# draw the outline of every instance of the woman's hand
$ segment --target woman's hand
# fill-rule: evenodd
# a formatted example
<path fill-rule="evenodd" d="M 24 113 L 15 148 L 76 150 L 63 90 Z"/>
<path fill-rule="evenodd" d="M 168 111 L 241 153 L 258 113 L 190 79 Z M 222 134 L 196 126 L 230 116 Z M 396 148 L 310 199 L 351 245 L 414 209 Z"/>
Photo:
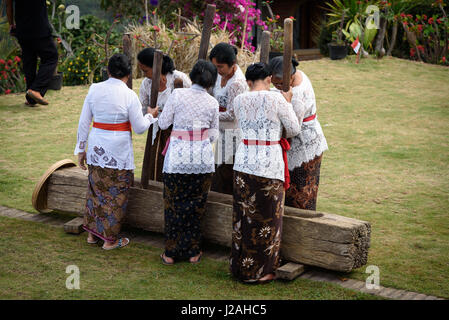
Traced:
<path fill-rule="evenodd" d="M 157 106 L 154 108 L 148 107 L 147 109 L 147 113 L 151 114 L 154 117 L 152 118 L 156 118 L 158 117 L 158 113 L 159 107 Z"/>
<path fill-rule="evenodd" d="M 80 152 L 82 153 L 78 153 L 78 164 L 81 169 L 86 170 L 87 170 L 86 163 L 86 152 Z"/>
<path fill-rule="evenodd" d="M 291 103 L 293 94 L 292 91 L 291 86 L 288 92 L 281 91 L 281 93 L 288 102 Z"/>

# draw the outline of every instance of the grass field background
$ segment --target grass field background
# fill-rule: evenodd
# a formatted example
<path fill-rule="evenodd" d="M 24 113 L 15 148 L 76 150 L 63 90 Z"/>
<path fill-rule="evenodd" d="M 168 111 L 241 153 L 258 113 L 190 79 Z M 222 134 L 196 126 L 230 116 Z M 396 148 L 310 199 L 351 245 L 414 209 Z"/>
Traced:
<path fill-rule="evenodd" d="M 449 147 L 449 68 L 412 62 L 394 58 L 364 59 L 357 66 L 352 56 L 340 61 L 323 60 L 301 62 L 299 68 L 309 76 L 314 87 L 317 100 L 318 116 L 329 145 L 323 158 L 317 210 L 368 221 L 372 224 L 371 245 L 368 264 L 380 267 L 380 285 L 449 298 Z M 0 298 L 21 298 L 52 297 L 44 293 L 54 286 L 48 279 L 67 261 L 73 258 L 87 268 L 92 267 L 91 288 L 68 294 L 65 287 L 59 291 L 62 298 L 121 297 L 118 292 L 124 288 L 126 297 L 155 298 L 201 298 L 334 299 L 362 299 L 367 297 L 348 290 L 303 280 L 296 280 L 290 284 L 276 283 L 252 289 L 230 280 L 226 264 L 208 260 L 197 269 L 187 265 L 168 270 L 159 265 L 157 252 L 144 246 L 137 245 L 106 255 L 84 245 L 84 236 L 73 239 L 54 229 L 37 224 L 0 218 L 0 258 L 7 263 L 0 263 Z M 35 213 L 31 205 L 31 195 L 35 184 L 46 169 L 55 162 L 65 158 L 76 159 L 73 155 L 79 116 L 89 86 L 77 86 L 47 93 L 52 105 L 35 108 L 25 107 L 23 94 L 0 96 L 0 204 Z M 139 178 L 146 135 L 133 134 L 137 178 Z M 163 286 L 164 281 L 154 283 L 152 277 L 158 274 L 169 283 L 170 290 L 159 290 L 153 295 L 146 291 L 147 285 Z M 363 267 L 341 276 L 363 280 L 368 276 Z M 92 288 L 95 278 L 118 295 L 108 294 L 101 284 L 100 294 Z M 27 276 L 33 285 L 22 293 L 17 287 Z M 101 273 L 105 258 L 112 269 Z M 137 93 L 141 80 L 134 80 L 134 88 Z M 35 274 L 45 275 L 47 280 L 36 280 Z M 126 289 L 137 286 L 137 294 Z M 65 269 L 57 276 L 66 279 Z M 117 280 L 105 285 L 108 278 Z M 185 284 L 195 282 L 193 287 Z M 30 250 L 39 245 L 39 250 Z"/>

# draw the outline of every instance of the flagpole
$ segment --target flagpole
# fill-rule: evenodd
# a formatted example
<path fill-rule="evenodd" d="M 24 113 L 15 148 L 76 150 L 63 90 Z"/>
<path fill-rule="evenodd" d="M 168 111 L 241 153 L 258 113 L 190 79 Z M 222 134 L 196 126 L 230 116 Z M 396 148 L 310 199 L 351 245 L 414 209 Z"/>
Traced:
<path fill-rule="evenodd" d="M 357 52 L 356 64 L 359 64 L 360 56 L 360 54 L 362 50 L 362 45 L 359 49 L 358 54 Z"/>

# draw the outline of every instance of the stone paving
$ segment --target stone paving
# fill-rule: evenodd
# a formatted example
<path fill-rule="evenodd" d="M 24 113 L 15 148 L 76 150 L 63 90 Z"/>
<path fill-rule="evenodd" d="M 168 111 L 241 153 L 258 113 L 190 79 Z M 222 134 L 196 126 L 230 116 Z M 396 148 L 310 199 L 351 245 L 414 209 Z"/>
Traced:
<path fill-rule="evenodd" d="M 365 282 L 357 280 L 342 278 L 332 271 L 311 267 L 307 267 L 305 272 L 297 278 L 333 283 L 348 289 L 371 294 L 394 300 L 446 300 L 444 299 L 419 293 L 385 287 L 381 286 L 377 289 L 367 289 Z M 64 224 L 74 218 L 71 217 L 48 214 L 34 214 L 11 208 L 0 206 L 0 216 L 19 219 L 36 222 L 45 223 L 52 226 L 63 228 Z M 164 240 L 163 235 L 157 233 L 147 232 L 132 228 L 124 227 L 122 235 L 128 237 L 133 242 L 142 243 L 154 247 L 162 249 L 164 246 Z M 229 256 L 229 249 L 211 244 L 205 244 L 204 249 L 205 257 L 221 261 L 227 261 Z"/>

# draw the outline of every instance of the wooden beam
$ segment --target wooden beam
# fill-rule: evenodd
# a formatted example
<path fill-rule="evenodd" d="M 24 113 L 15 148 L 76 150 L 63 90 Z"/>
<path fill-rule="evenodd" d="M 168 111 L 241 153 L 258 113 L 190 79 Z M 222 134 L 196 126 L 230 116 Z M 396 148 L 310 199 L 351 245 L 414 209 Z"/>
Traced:
<path fill-rule="evenodd" d="M 159 91 L 160 80 L 162 65 L 163 58 L 163 54 L 161 50 L 155 50 L 153 61 L 152 83 L 151 88 L 150 104 L 150 108 L 154 108 L 157 106 L 157 102 Z M 152 130 L 148 130 L 143 160 L 141 178 L 143 188 L 146 189 L 148 186 L 150 167 L 151 161 L 150 157 L 151 157 L 150 153 L 152 140 Z"/>
<path fill-rule="evenodd" d="M 202 59 L 206 60 L 208 51 L 211 33 L 211 31 L 213 24 L 214 16 L 215 18 L 216 6 L 214 5 L 208 4 L 206 10 L 204 20 L 202 33 L 201 38 L 199 53 L 198 59 Z"/>
<path fill-rule="evenodd" d="M 81 227 L 83 226 L 83 221 L 84 219 L 80 217 L 74 218 L 76 219 L 71 220 L 64 224 L 64 231 L 67 233 L 75 234 L 79 234 L 83 232 L 85 230 Z"/>
<path fill-rule="evenodd" d="M 303 264 L 299 264 L 290 262 L 286 264 L 285 264 L 278 268 L 275 272 L 277 278 L 280 279 L 289 280 L 293 280 L 300 275 L 305 271 L 305 267 Z"/>
<path fill-rule="evenodd" d="M 358 220 L 333 214 L 304 210 L 286 206 L 284 211 L 283 222 L 283 230 L 281 246 L 281 255 L 285 260 L 297 263 L 321 267 L 326 269 L 347 272 L 367 264 L 371 227 L 368 222 Z M 61 169 L 52 173 L 48 181 L 48 193 L 47 205 L 49 209 L 59 211 L 83 215 L 86 202 L 87 172 L 75 167 Z M 164 233 L 164 213 L 163 184 L 156 181 L 149 181 L 148 189 L 131 188 L 125 224 L 145 230 Z M 206 210 L 202 223 L 202 230 L 204 238 L 211 242 L 225 246 L 230 247 L 232 242 L 233 196 L 214 192 L 209 192 Z"/>
<path fill-rule="evenodd" d="M 287 93 L 290 89 L 291 77 L 291 72 L 292 62 L 291 64 L 293 49 L 293 20 L 289 18 L 284 19 L 284 42 L 283 65 L 283 91 Z"/>
<path fill-rule="evenodd" d="M 122 43 L 123 41 L 123 49 L 124 53 L 129 59 L 132 65 L 133 54 L 132 43 L 132 42 L 130 33 L 125 33 L 123 36 Z M 131 73 L 127 82 L 127 85 L 131 90 L 133 86 L 132 84 L 133 80 L 133 76 L 132 67 L 131 68 Z"/>
<path fill-rule="evenodd" d="M 262 63 L 268 64 L 269 60 L 270 46 L 270 36 L 272 34 L 268 31 L 263 31 L 260 44 L 260 62 L 264 62 Z"/>

